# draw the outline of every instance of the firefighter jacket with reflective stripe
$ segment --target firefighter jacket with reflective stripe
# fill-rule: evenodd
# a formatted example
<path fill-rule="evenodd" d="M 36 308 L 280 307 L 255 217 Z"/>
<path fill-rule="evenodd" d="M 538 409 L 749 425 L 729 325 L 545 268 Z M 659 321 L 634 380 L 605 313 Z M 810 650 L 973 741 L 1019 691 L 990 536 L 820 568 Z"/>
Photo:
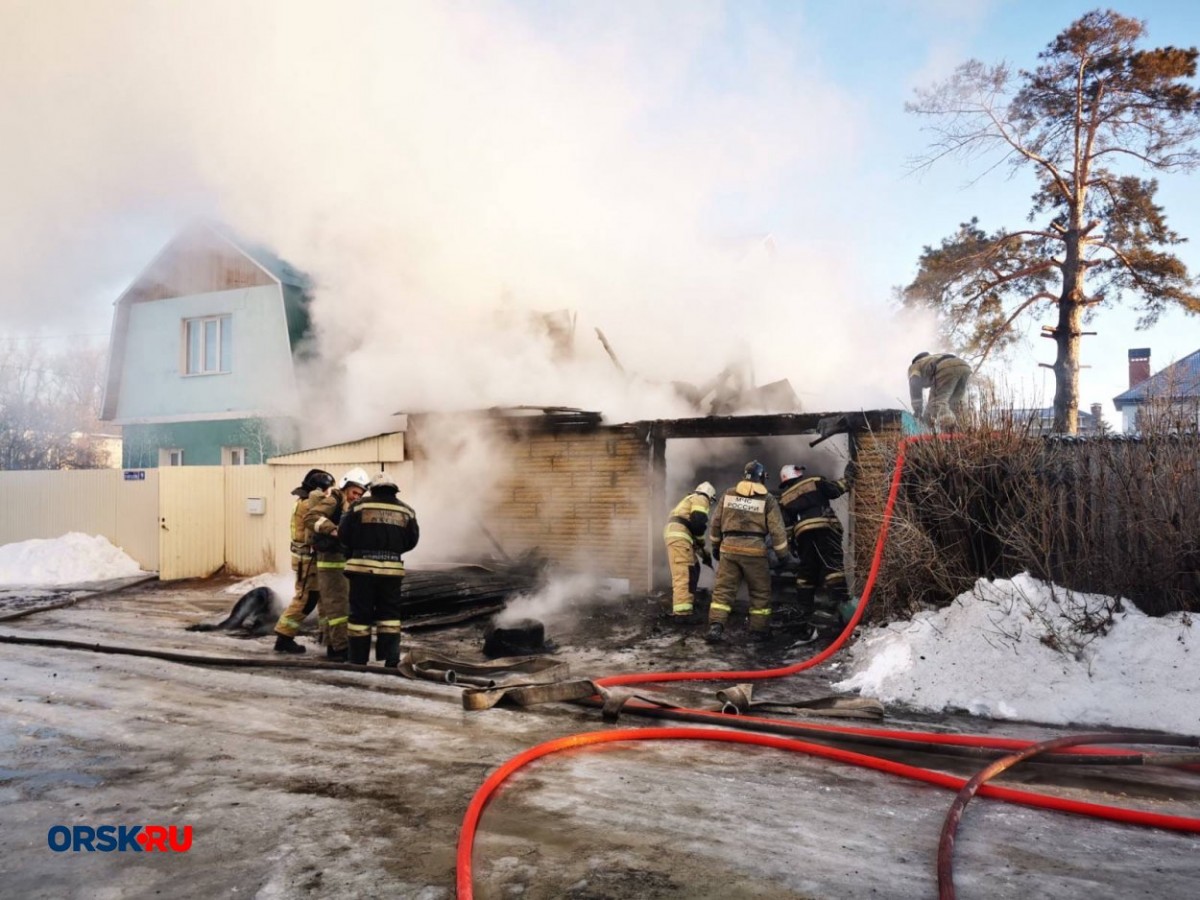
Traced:
<path fill-rule="evenodd" d="M 306 489 L 299 489 L 296 493 L 297 499 L 293 508 L 290 524 L 290 549 L 294 560 L 311 557 L 313 549 L 311 543 L 311 535 L 304 525 L 304 517 L 307 510 L 309 493 Z"/>
<path fill-rule="evenodd" d="M 818 476 L 786 481 L 781 486 L 780 504 L 786 523 L 790 526 L 793 537 L 806 532 L 822 528 L 830 528 L 841 532 L 841 523 L 829 503 L 847 492 L 847 484 L 843 478 L 835 481 Z"/>
<path fill-rule="evenodd" d="M 921 417 L 924 407 L 923 390 L 934 387 L 934 380 L 939 364 L 949 360 L 954 360 L 969 368 L 969 364 L 952 354 L 934 354 L 921 358 L 911 365 L 908 371 L 908 377 L 910 388 L 910 398 L 914 414 L 917 418 Z"/>
<path fill-rule="evenodd" d="M 328 491 L 316 490 L 309 494 L 307 510 L 304 515 L 304 525 L 311 534 L 311 541 L 315 548 L 319 568 L 329 568 L 338 567 L 345 562 L 344 548 L 336 535 L 342 515 L 344 504 L 344 495 L 339 488 L 332 488 Z"/>
<path fill-rule="evenodd" d="M 403 554 L 417 545 L 419 538 L 419 528 L 414 510 L 393 495 L 380 494 L 357 501 L 345 515 L 338 532 L 347 549 L 346 573 L 352 573 L 393 576 L 404 576 Z"/>
<path fill-rule="evenodd" d="M 742 480 L 733 488 L 728 489 L 719 499 L 712 517 L 710 535 L 714 552 L 765 557 L 768 538 L 777 554 L 784 555 L 788 548 L 788 540 L 779 505 L 763 484 Z"/>
<path fill-rule="evenodd" d="M 698 493 L 689 493 L 672 510 L 669 521 L 664 530 L 664 539 L 668 541 L 681 540 L 704 547 L 704 537 L 709 523 L 710 504 L 706 495 Z"/>

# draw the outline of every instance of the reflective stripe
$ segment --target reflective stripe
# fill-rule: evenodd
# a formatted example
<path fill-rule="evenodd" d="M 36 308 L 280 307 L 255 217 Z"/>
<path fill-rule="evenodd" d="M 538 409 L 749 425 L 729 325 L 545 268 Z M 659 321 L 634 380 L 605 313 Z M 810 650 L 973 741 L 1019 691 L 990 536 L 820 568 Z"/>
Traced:
<path fill-rule="evenodd" d="M 714 601 L 710 603 L 710 609 L 714 609 L 719 611 L 728 612 L 732 612 L 732 606 L 724 603 Z"/>
<path fill-rule="evenodd" d="M 349 619 L 349 615 L 346 616 L 336 617 L 328 619 L 327 623 L 329 627 L 333 627 L 347 623 Z"/>
<path fill-rule="evenodd" d="M 402 624 L 400 619 L 396 619 L 394 620 L 377 620 L 376 625 L 379 626 L 393 626 L 398 627 Z"/>
<path fill-rule="evenodd" d="M 349 623 L 347 627 L 348 633 L 355 636 L 370 635 L 371 629 L 370 625 L 362 625 L 353 623 Z"/>
<path fill-rule="evenodd" d="M 771 608 L 763 608 L 761 609 L 753 609 L 749 610 L 749 615 L 756 615 L 765 616 L 771 614 Z"/>
<path fill-rule="evenodd" d="M 317 561 L 317 569 L 344 569 L 347 564 L 345 561 L 328 562 L 324 561 Z"/>
<path fill-rule="evenodd" d="M 303 623 L 301 622 L 286 616 L 280 618 L 280 623 L 292 628 L 299 629 Z"/>
<path fill-rule="evenodd" d="M 379 569 L 390 569 L 403 571 L 404 565 L 403 560 L 383 560 L 373 559 L 357 556 L 348 560 L 347 564 L 356 566 L 367 567 L 371 567 Z"/>
<path fill-rule="evenodd" d="M 673 604 L 673 614 L 691 613 L 693 610 L 693 604 L 689 602 L 690 603 L 678 604 Z"/>

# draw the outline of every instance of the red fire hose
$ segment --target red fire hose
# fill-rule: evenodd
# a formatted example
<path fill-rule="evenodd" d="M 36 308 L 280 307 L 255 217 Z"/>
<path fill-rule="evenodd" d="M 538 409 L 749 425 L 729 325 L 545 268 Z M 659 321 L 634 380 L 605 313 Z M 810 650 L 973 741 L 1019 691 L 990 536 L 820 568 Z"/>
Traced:
<path fill-rule="evenodd" d="M 920 739 L 935 744 L 1016 749 L 1020 751 L 993 763 L 969 781 L 939 772 L 850 751 L 769 734 L 689 728 L 648 728 L 584 733 L 542 743 L 508 760 L 486 779 L 469 804 L 460 833 L 457 855 L 457 887 L 459 900 L 473 899 L 472 856 L 475 833 L 486 805 L 501 783 L 523 766 L 550 753 L 602 743 L 644 740 L 704 740 L 765 746 L 858 765 L 960 791 L 943 830 L 943 845 L 948 846 L 945 868 L 953 897 L 952 870 L 949 861 L 953 846 L 954 832 L 966 803 L 975 793 L 1029 806 L 1074 813 L 1131 824 L 1200 834 L 1200 819 L 1165 815 L 1083 802 L 986 784 L 986 780 L 1019 761 L 1048 750 L 1085 743 L 1152 743 L 1145 735 L 1067 737 L 1040 744 L 1010 739 L 960 735 L 920 734 Z M 605 687 L 677 681 L 762 680 L 787 676 L 819 665 L 841 649 L 863 617 L 881 566 L 886 540 L 904 469 L 906 446 L 917 441 L 953 438 L 957 435 L 923 435 L 906 437 L 898 443 L 896 462 L 870 567 L 854 615 L 834 642 L 815 657 L 787 666 L 767 670 L 633 673 L 596 680 L 596 684 Z M 843 726 L 820 726 L 822 730 L 891 738 L 914 734 L 881 729 L 859 729 Z M 738 720 L 798 727 L 795 723 L 739 715 Z M 1099 748 L 1079 747 L 1077 753 L 1101 755 L 1123 752 Z M 681 715 L 720 718 L 702 710 L 677 710 Z M 943 858 L 940 846 L 938 874 L 942 885 Z"/>
<path fill-rule="evenodd" d="M 527 764 L 552 753 L 604 743 L 658 740 L 691 740 L 749 744 L 802 753 L 849 764 L 853 764 L 955 790 L 963 789 L 970 783 L 965 779 L 855 752 L 772 735 L 693 728 L 645 728 L 582 733 L 545 742 L 529 749 L 506 761 L 486 779 L 469 803 L 460 833 L 457 851 L 457 895 L 460 900 L 473 900 L 472 858 L 475 834 L 484 809 L 498 788 L 508 777 Z M 1083 814 L 1112 821 L 1200 834 L 1200 819 L 1144 812 L 1066 799 L 1013 789 L 976 784 L 977 791 L 987 796 L 1033 807 Z"/>

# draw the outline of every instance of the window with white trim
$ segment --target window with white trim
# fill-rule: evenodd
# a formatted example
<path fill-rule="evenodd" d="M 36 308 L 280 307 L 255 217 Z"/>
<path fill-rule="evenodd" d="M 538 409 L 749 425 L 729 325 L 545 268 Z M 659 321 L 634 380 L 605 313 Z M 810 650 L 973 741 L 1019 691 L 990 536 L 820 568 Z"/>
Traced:
<path fill-rule="evenodd" d="M 182 466 L 184 463 L 184 450 L 180 448 L 160 448 L 159 453 L 159 466 Z"/>
<path fill-rule="evenodd" d="M 232 317 L 228 315 L 187 319 L 183 320 L 184 364 L 184 374 L 193 375 L 227 373 L 231 371 L 232 355 Z"/>
<path fill-rule="evenodd" d="M 223 465 L 239 466 L 246 465 L 246 448 L 242 447 L 222 447 L 222 461 Z"/>

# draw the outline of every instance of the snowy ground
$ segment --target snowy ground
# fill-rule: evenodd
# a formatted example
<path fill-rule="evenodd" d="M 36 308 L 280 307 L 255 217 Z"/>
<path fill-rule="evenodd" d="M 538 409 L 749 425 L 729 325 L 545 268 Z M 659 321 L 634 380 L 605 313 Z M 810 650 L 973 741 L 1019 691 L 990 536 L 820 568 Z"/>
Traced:
<path fill-rule="evenodd" d="M 605 726 L 595 712 L 561 704 L 529 709 L 464 713 L 456 687 L 354 673 L 199 668 L 143 659 L 0 644 L 0 896 L 453 897 L 454 850 L 463 811 L 482 779 L 510 756 L 542 740 Z M 814 758 L 717 744 L 643 743 L 556 755 L 519 773 L 485 813 L 476 850 L 476 895 L 481 898 L 928 897 L 936 894 L 934 864 L 938 831 L 951 795 L 933 788 Z M 977 800 L 968 810 L 955 853 L 960 898 L 1191 896 L 1200 877 L 1200 839 Z M 1029 685 L 1049 672 L 1034 654 L 1020 668 L 1000 670 L 974 643 L 955 658 L 930 637 L 938 633 L 960 642 L 983 630 L 954 609 L 923 618 L 905 635 L 895 626 L 861 642 L 877 651 L 762 687 L 764 696 L 814 697 L 831 693 L 831 682 L 860 679 L 863 690 L 898 699 L 889 702 L 885 726 L 1046 738 L 1063 732 L 1027 723 L 918 709 L 1011 707 L 1004 714 L 1039 718 Z M 144 585 L 1 625 L 0 632 L 244 657 L 270 657 L 270 640 L 188 633 L 182 627 L 229 610 L 229 582 Z M 769 647 L 761 656 L 735 643 L 716 653 L 692 633 L 657 630 L 644 599 L 616 600 L 548 628 L 576 675 L 598 676 L 624 670 L 778 665 L 815 650 Z M 1083 799 L 1182 815 L 1200 816 L 1200 778 L 1157 768 L 1098 771 L 1029 766 L 1010 773 L 1009 782 Z M 192 824 L 194 846 L 187 855 L 54 853 L 46 846 L 52 824 Z M 482 623 L 418 636 L 419 642 L 456 655 L 472 654 L 481 644 Z M 979 764 L 912 754 L 892 757 L 967 776 Z M 970 683 L 968 661 L 1018 686 L 990 695 L 987 682 Z M 960 693 L 940 686 L 934 702 L 901 694 L 919 687 L 934 697 L 935 672 L 962 683 Z M 1112 665 L 1091 645 L 1094 673 Z M 1090 714 L 1062 713 L 1067 720 L 1094 721 Z M 621 728 L 654 723 L 623 717 Z M 1120 619 L 1107 641 L 1137 616 Z"/>

